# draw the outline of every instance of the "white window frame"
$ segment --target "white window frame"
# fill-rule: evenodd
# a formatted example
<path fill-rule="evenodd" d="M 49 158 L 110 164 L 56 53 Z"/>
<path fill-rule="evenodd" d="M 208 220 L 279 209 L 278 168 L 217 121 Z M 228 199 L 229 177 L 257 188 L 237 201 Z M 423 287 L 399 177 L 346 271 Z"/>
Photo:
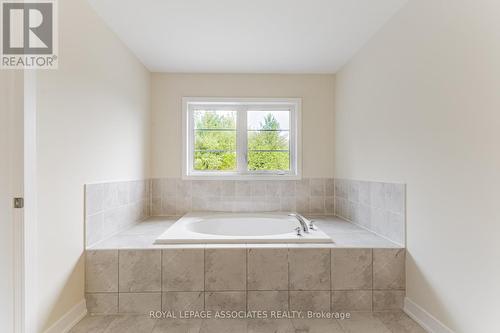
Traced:
<path fill-rule="evenodd" d="M 301 179 L 302 164 L 301 123 L 301 98 L 223 98 L 183 97 L 182 102 L 182 171 L 183 179 L 232 180 L 270 180 Z M 238 111 L 236 132 L 237 138 L 237 171 L 197 171 L 193 169 L 194 133 L 193 111 L 200 108 L 221 110 L 228 109 Z M 257 171 L 247 170 L 247 121 L 246 112 L 254 107 L 260 110 L 290 110 L 290 129 L 289 133 L 290 145 L 290 171 L 261 170 Z"/>

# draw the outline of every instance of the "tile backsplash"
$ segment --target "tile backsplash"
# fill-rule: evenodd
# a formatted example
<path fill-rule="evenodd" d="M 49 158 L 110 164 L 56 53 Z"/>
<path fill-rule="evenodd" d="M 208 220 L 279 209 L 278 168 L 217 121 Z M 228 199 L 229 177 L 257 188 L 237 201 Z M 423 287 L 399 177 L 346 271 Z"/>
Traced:
<path fill-rule="evenodd" d="M 257 212 L 280 211 L 297 211 L 302 214 L 313 215 L 334 215 L 334 178 L 305 178 L 301 180 L 266 181 L 202 180 L 185 180 L 178 178 L 151 179 L 151 215 L 182 215 L 191 211 Z"/>
<path fill-rule="evenodd" d="M 86 237 L 85 244 L 88 247 L 150 216 L 150 180 L 138 180 L 134 181 L 128 181 L 105 183 L 85 184 L 85 231 Z"/>
<path fill-rule="evenodd" d="M 405 184 L 362 181 L 346 179 L 335 179 L 335 215 L 352 222 L 389 239 L 401 245 L 405 245 L 406 188 Z"/>
<path fill-rule="evenodd" d="M 85 211 L 86 247 L 90 246 L 150 216 L 180 216 L 192 211 L 261 212 L 284 211 L 296 211 L 305 215 L 335 215 L 352 222 L 389 239 L 401 245 L 405 245 L 405 198 L 406 188 L 404 184 L 372 182 L 345 179 L 323 178 L 306 178 L 298 180 L 248 181 L 224 180 L 184 180 L 180 178 L 156 178 L 142 180 L 91 184 L 85 185 Z"/>

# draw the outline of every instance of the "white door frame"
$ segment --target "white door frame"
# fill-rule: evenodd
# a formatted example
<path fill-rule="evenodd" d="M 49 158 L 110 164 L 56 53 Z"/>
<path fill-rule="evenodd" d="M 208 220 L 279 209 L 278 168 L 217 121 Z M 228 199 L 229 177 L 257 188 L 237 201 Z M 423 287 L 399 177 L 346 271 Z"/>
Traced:
<path fill-rule="evenodd" d="M 16 294 L 16 301 L 20 315 L 20 323 L 17 332 L 26 333 L 36 333 L 38 324 L 37 311 L 38 298 L 37 297 L 37 271 L 38 271 L 36 254 L 37 250 L 37 182 L 36 178 L 37 172 L 36 166 L 37 140 L 36 111 L 36 70 L 24 70 L 23 101 L 24 116 L 23 123 L 24 130 L 23 151 L 23 180 L 24 202 L 23 223 L 19 224 L 18 236 L 15 240 L 15 251 L 20 254 L 16 259 L 16 273 L 20 275 L 19 284 L 20 292 Z"/>
<path fill-rule="evenodd" d="M 14 333 L 36 333 L 37 327 L 37 295 L 36 288 L 37 278 L 36 253 L 37 245 L 36 240 L 37 236 L 36 223 L 36 73 L 32 70 L 6 73 L 9 81 L 6 93 L 7 107 L 11 109 L 13 122 L 9 125 L 12 130 L 9 135 L 11 166 L 11 189 L 12 203 L 14 197 L 24 197 L 24 207 L 13 209 L 13 221 L 5 221 L 13 224 L 13 273 L 14 295 L 13 303 L 14 311 Z"/>

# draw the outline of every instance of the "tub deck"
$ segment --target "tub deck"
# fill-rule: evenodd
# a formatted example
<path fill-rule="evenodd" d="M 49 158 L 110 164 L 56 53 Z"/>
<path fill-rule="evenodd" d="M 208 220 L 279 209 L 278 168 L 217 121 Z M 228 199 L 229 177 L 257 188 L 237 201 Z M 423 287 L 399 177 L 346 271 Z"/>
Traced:
<path fill-rule="evenodd" d="M 97 243 L 87 249 L 91 250 L 110 249 L 152 249 L 175 248 L 210 248 L 239 247 L 243 248 L 250 247 L 284 247 L 325 248 L 404 248 L 402 246 L 354 224 L 332 216 L 323 217 L 313 216 L 305 216 L 310 219 L 314 220 L 317 226 L 325 233 L 332 238 L 333 243 L 273 243 L 251 244 L 242 243 L 220 244 L 154 244 L 156 238 L 177 221 L 180 217 L 154 217 L 150 218 Z"/>
<path fill-rule="evenodd" d="M 175 222 L 176 218 L 156 218 L 147 220 L 98 243 L 85 251 L 85 269 L 86 303 L 90 314 L 143 314 L 158 310 L 167 311 L 271 310 L 312 311 L 398 311 L 402 309 L 405 292 L 405 249 L 398 245 L 348 222 L 332 217 L 315 218 L 317 225 L 332 238 L 335 243 L 188 244 L 154 244 L 155 238 Z"/>

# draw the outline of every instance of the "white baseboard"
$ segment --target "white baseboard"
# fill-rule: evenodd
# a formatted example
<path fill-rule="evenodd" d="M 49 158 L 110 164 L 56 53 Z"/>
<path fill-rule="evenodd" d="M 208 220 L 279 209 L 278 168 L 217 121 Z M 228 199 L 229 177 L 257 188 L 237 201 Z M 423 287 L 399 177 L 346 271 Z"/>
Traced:
<path fill-rule="evenodd" d="M 74 306 L 57 321 L 43 333 L 67 333 L 72 328 L 83 318 L 87 315 L 87 311 L 85 299 Z"/>
<path fill-rule="evenodd" d="M 404 312 L 424 328 L 427 332 L 432 333 L 454 333 L 454 332 L 429 313 L 422 308 L 407 297 L 405 297 L 404 302 Z"/>

